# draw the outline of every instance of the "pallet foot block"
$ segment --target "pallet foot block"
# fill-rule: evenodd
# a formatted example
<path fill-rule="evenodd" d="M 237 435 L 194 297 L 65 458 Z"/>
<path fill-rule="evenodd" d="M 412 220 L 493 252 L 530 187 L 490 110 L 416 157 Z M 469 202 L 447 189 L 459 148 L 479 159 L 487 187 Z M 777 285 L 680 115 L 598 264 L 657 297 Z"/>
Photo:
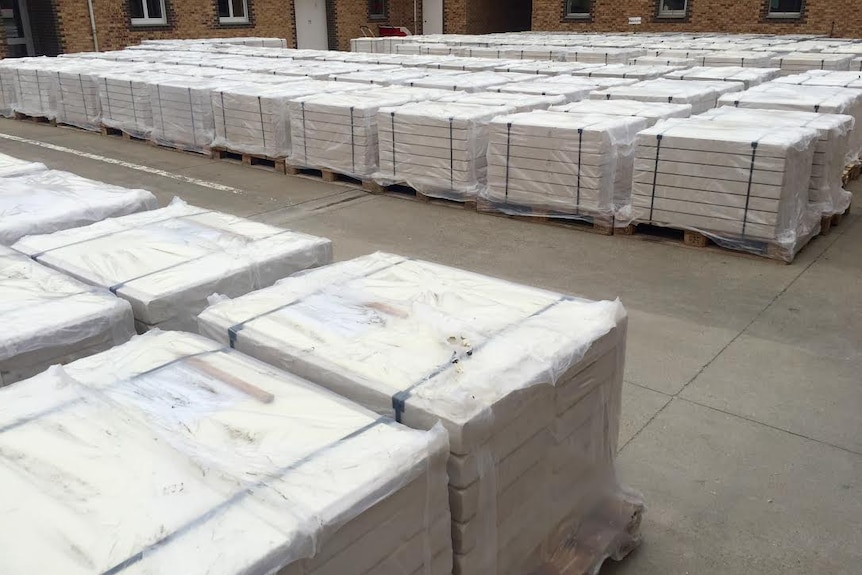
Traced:
<path fill-rule="evenodd" d="M 0 319 L 4 327 L 0 340 L 0 387 L 25 379 L 43 371 L 52 365 L 64 363 L 105 350 L 125 342 L 135 334 L 131 308 L 128 303 L 101 289 L 93 288 L 34 262 L 16 251 L 0 246 Z"/>
<path fill-rule="evenodd" d="M 109 217 L 119 216 L 156 208 L 158 204 L 155 196 L 146 190 L 125 188 L 87 179 L 68 172 L 56 170 L 43 170 L 20 176 L 0 179 L 0 245 L 11 245 L 26 235 L 44 234 L 93 223 Z M 30 168 L 22 166 L 25 171 Z"/>
<path fill-rule="evenodd" d="M 793 126 L 771 126 L 763 121 L 756 125 L 693 118 L 668 120 L 637 134 L 632 193 L 632 221 L 652 224 L 696 232 L 725 247 L 789 261 L 819 230 L 820 210 L 809 205 L 809 189 L 818 133 L 815 129 Z"/>
<path fill-rule="evenodd" d="M 447 435 L 440 425 L 428 431 L 411 430 L 312 384 L 201 337 L 183 332 L 152 332 L 113 349 L 46 372 L 0 390 L 0 483 L 6 488 L 0 498 L 5 520 L 0 527 L 0 573 L 124 574 L 181 572 L 185 575 L 239 575 L 276 573 L 280 575 L 444 575 L 452 571 L 446 480 Z"/>
<path fill-rule="evenodd" d="M 451 438 L 448 470 L 455 572 L 473 575 L 492 573 L 522 574 L 542 563 L 542 550 L 555 547 L 557 535 L 578 522 L 593 502 L 618 489 L 612 469 L 617 446 L 627 318 L 620 302 L 590 302 L 434 264 L 380 253 L 324 267 L 251 294 L 211 306 L 199 316 L 200 333 L 273 365 L 285 367 L 363 405 L 414 428 L 427 429 L 441 421 Z"/>
<path fill-rule="evenodd" d="M 487 164 L 488 124 L 494 117 L 513 112 L 511 107 L 438 102 L 408 104 L 400 107 L 379 109 L 377 119 L 380 155 L 380 168 L 373 179 L 382 185 L 405 183 L 425 195 L 461 201 L 474 200 L 486 181 Z"/>
<path fill-rule="evenodd" d="M 77 278 L 91 285 L 102 287 L 131 303 L 139 331 L 159 327 L 166 329 L 193 329 L 195 315 L 206 307 L 207 298 L 215 293 L 233 297 L 270 285 L 279 279 L 301 270 L 329 263 L 332 257 L 331 243 L 328 239 L 297 233 L 237 217 L 192 206 L 176 200 L 170 206 L 148 212 L 110 219 L 89 226 L 38 236 L 29 236 L 16 243 L 14 247 L 39 262 Z"/>
<path fill-rule="evenodd" d="M 620 210 L 628 210 L 631 203 L 631 184 L 634 155 L 634 140 L 636 133 L 648 127 L 647 119 L 631 116 L 585 115 L 560 112 L 537 111 L 498 117 L 491 122 L 488 152 L 488 186 L 480 195 L 479 210 L 506 213 L 512 215 L 537 215 L 571 219 L 585 219 L 612 227 L 615 214 Z"/>

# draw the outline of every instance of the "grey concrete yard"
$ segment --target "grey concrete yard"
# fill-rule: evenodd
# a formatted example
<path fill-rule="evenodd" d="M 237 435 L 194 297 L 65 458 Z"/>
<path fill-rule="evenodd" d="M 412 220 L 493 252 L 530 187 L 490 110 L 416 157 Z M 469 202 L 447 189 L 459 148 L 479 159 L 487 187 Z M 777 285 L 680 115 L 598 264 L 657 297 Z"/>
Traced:
<path fill-rule="evenodd" d="M 0 151 L 111 183 L 150 189 L 166 204 L 174 195 L 196 204 L 331 238 L 339 260 L 378 250 L 399 253 L 595 299 L 620 298 L 631 314 L 619 463 L 623 481 L 643 494 L 648 505 L 642 546 L 622 563 L 608 566 L 604 572 L 617 574 L 850 575 L 862 574 L 862 216 L 862 185 L 856 184 L 858 210 L 827 236 L 816 238 L 792 265 L 627 237 L 606 237 L 569 229 L 488 216 L 452 208 L 366 194 L 355 187 L 288 176 L 70 129 L 6 120 L 0 121 Z M 144 166 L 165 172 L 151 174 Z"/>

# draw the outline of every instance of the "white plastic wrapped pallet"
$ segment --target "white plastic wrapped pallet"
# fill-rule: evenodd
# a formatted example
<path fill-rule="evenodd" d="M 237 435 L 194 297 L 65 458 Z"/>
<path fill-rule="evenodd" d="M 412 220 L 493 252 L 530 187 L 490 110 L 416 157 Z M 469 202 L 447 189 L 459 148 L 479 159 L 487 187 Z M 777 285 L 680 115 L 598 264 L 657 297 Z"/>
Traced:
<path fill-rule="evenodd" d="M 666 79 L 656 79 L 641 82 L 627 86 L 614 86 L 593 92 L 590 97 L 594 99 L 622 99 L 652 102 L 660 102 L 690 104 L 692 108 L 692 114 L 698 114 L 709 109 L 716 107 L 719 97 L 730 92 L 740 92 L 744 89 L 741 83 L 672 80 Z"/>
<path fill-rule="evenodd" d="M 407 86 L 471 92 L 485 91 L 490 87 L 535 79 L 533 75 L 525 74 L 497 72 L 477 72 L 452 75 L 445 75 L 441 76 L 435 75 L 403 82 Z"/>
<path fill-rule="evenodd" d="M 391 86 L 344 93 L 316 94 L 294 99 L 288 104 L 291 138 L 291 151 L 289 162 L 295 166 L 326 169 L 362 179 L 370 176 L 378 170 L 379 163 L 378 122 L 378 110 L 383 107 L 394 107 L 413 102 L 432 101 L 453 93 L 445 90 Z"/>
<path fill-rule="evenodd" d="M 52 365 L 69 362 L 84 356 L 103 351 L 126 341 L 135 334 L 131 308 L 128 303 L 101 289 L 93 288 L 39 264 L 12 249 L 0 246 L 0 318 L 3 328 L 0 338 L 0 387 L 25 379 L 43 371 Z"/>
<path fill-rule="evenodd" d="M 798 74 L 783 76 L 775 79 L 775 83 L 809 86 L 826 86 L 862 89 L 862 73 L 853 71 L 840 71 L 812 70 Z"/>
<path fill-rule="evenodd" d="M 641 80 L 649 80 L 659 78 L 666 74 L 684 68 L 681 66 L 657 65 L 640 65 L 613 64 L 592 68 L 571 71 L 572 76 L 584 76 L 589 78 L 596 77 L 612 77 Z"/>
<path fill-rule="evenodd" d="M 804 89 L 800 89 L 795 86 L 776 82 L 770 82 L 752 88 L 740 94 L 726 94 L 719 99 L 719 104 L 741 108 L 774 109 L 804 111 L 819 113 L 844 114 L 853 116 L 858 127 L 862 121 L 862 90 L 827 86 L 808 86 Z M 862 130 L 856 129 L 851 134 L 850 150 L 845 161 L 849 164 L 856 160 L 862 152 Z"/>
<path fill-rule="evenodd" d="M 849 70 L 853 57 L 853 55 L 816 53 L 795 52 L 787 54 L 781 54 L 774 57 L 771 62 L 771 67 L 776 67 L 781 69 L 783 74 L 791 74 L 806 70 Z"/>
<path fill-rule="evenodd" d="M 126 188 L 84 178 L 68 172 L 53 170 L 44 170 L 40 163 L 33 166 L 21 166 L 17 176 L 0 178 L 0 245 L 11 245 L 24 236 L 49 233 L 90 224 L 109 217 L 120 216 L 159 207 L 155 196 L 146 190 Z"/>
<path fill-rule="evenodd" d="M 453 92 L 439 99 L 440 102 L 451 102 L 490 106 L 504 106 L 512 109 L 517 113 L 538 110 L 546 110 L 550 107 L 565 104 L 566 98 L 562 95 L 535 95 L 500 91 L 498 92 L 479 92 L 467 93 Z"/>
<path fill-rule="evenodd" d="M 269 285 L 278 279 L 297 271 L 329 263 L 332 257 L 331 243 L 328 239 L 307 235 L 196 207 L 175 199 L 169 207 L 138 214 L 109 219 L 84 227 L 66 230 L 47 235 L 32 235 L 19 240 L 13 247 L 43 264 L 64 272 L 89 284 L 102 287 L 131 303 L 139 332 L 158 326 L 167 329 L 187 329 L 194 326 L 194 316 L 206 306 L 206 298 L 215 292 L 236 296 Z"/>
<path fill-rule="evenodd" d="M 517 82 L 500 86 L 494 86 L 489 88 L 490 91 L 513 94 L 525 94 L 543 96 L 562 96 L 566 102 L 573 102 L 582 100 L 589 97 L 590 93 L 599 88 L 594 84 L 589 84 L 554 82 L 530 81 L 528 82 Z"/>
<path fill-rule="evenodd" d="M 563 61 L 608 64 L 624 64 L 632 58 L 635 58 L 646 54 L 645 50 L 637 48 L 602 48 L 573 47 L 569 48 L 562 48 L 558 51 Z"/>
<path fill-rule="evenodd" d="M 686 118 L 690 116 L 692 108 L 690 104 L 678 104 L 655 102 L 644 102 L 633 100 L 597 100 L 589 99 L 551 107 L 552 111 L 566 112 L 581 114 L 596 114 L 626 116 L 634 116 L 646 119 L 649 127 L 660 121 L 669 118 Z"/>
<path fill-rule="evenodd" d="M 696 65 L 696 61 L 692 58 L 668 56 L 641 56 L 639 57 L 630 59 L 627 64 L 631 65 L 666 66 L 672 66 L 678 69 L 683 68 L 689 68 Z"/>
<path fill-rule="evenodd" d="M 374 176 L 375 181 L 383 185 L 405 183 L 425 195 L 462 201 L 475 199 L 486 183 L 488 124 L 494 117 L 513 112 L 512 107 L 440 102 L 409 104 L 394 108 L 381 108 L 378 112 L 378 131 L 380 155 L 380 169 Z"/>
<path fill-rule="evenodd" d="M 666 73 L 665 78 L 677 80 L 716 81 L 738 82 L 742 83 L 745 89 L 779 78 L 780 70 L 773 68 L 748 68 L 728 66 L 722 67 L 704 67 L 700 66 L 682 70 Z"/>
<path fill-rule="evenodd" d="M 94 79 L 94 74 L 101 70 L 107 71 L 116 68 L 116 63 L 108 61 L 94 60 L 74 61 L 78 66 L 69 66 L 58 72 L 57 85 L 56 119 L 58 123 L 66 124 L 87 130 L 96 131 L 100 129 L 101 123 L 101 108 L 99 96 L 98 84 Z"/>
<path fill-rule="evenodd" d="M 446 488 L 447 434 L 438 426 L 428 431 L 411 430 L 379 416 L 306 381 L 195 335 L 178 332 L 160 332 L 138 337 L 119 347 L 48 371 L 0 391 L 0 459 L 1 507 L 7 520 L 0 525 L 0 573 L 62 572 L 68 575 L 166 573 L 180 569 L 184 575 L 281 575 L 398 574 L 443 575 L 451 572 L 452 556 Z"/>
<path fill-rule="evenodd" d="M 98 85 L 102 124 L 107 127 L 117 129 L 137 138 L 149 138 L 153 128 L 152 108 L 149 87 L 147 83 L 148 73 L 133 71 L 126 72 L 115 71 L 109 72 L 98 72 L 93 75 Z"/>
<path fill-rule="evenodd" d="M 156 75 L 147 80 L 153 117 L 152 140 L 161 145 L 199 152 L 208 153 L 215 136 L 214 116 L 211 101 L 213 92 L 218 88 L 235 83 L 231 80 L 205 77 L 188 77 L 168 75 Z"/>
<path fill-rule="evenodd" d="M 17 62 L 13 59 L 7 59 L 0 60 L 0 116 L 5 117 L 12 117 L 13 113 L 13 109 L 17 98 Z"/>
<path fill-rule="evenodd" d="M 696 231 L 729 248 L 769 255 L 789 261 L 820 229 L 820 211 L 810 207 L 808 200 L 812 167 L 818 132 L 810 128 L 751 125 L 693 118 L 666 120 L 638 134 L 632 193 L 632 220 Z"/>
<path fill-rule="evenodd" d="M 556 217 L 577 219 L 587 218 L 610 227 L 617 212 L 622 211 L 627 214 L 630 209 L 632 172 L 635 134 L 649 126 L 647 119 L 631 116 L 616 116 L 537 111 L 494 118 L 489 127 L 490 135 L 488 149 L 488 186 L 480 195 L 479 210 L 524 215 L 552 215 Z"/>
<path fill-rule="evenodd" d="M 854 127 L 855 122 L 852 116 L 781 110 L 763 110 L 745 109 L 723 106 L 698 115 L 698 119 L 714 119 L 723 122 L 737 122 L 748 125 L 797 126 L 815 129 L 818 133 L 818 139 L 816 144 L 809 190 L 809 202 L 824 216 L 844 213 L 850 205 L 852 194 L 843 189 L 842 176 L 850 143 L 850 135 Z"/>
<path fill-rule="evenodd" d="M 627 318 L 619 302 L 591 302 L 421 261 L 379 253 L 332 265 L 284 280 L 273 287 L 214 305 L 199 316 L 201 333 L 277 366 L 285 366 L 382 414 L 393 415 L 410 427 L 426 429 L 440 421 L 449 433 L 451 454 L 448 467 L 455 573 L 466 575 L 494 573 L 504 575 L 528 573 L 539 565 L 547 552 L 609 492 L 617 490 L 613 469 L 617 441 Z"/>

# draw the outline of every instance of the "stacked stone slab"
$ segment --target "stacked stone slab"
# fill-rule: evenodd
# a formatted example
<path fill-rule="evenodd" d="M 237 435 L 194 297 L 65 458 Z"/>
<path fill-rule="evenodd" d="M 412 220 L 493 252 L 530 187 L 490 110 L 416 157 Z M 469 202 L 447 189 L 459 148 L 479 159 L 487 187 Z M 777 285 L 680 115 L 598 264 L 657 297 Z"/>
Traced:
<path fill-rule="evenodd" d="M 580 114 L 596 114 L 640 117 L 646 119 L 649 127 L 661 120 L 672 118 L 686 118 L 691 116 L 691 104 L 681 104 L 642 102 L 634 100 L 597 100 L 589 99 L 551 107 L 552 111 L 566 112 Z"/>
<path fill-rule="evenodd" d="M 499 117 L 491 123 L 488 153 L 488 188 L 481 196 L 480 209 L 502 213 L 552 215 L 565 218 L 586 218 L 612 226 L 615 212 L 629 209 L 635 134 L 649 126 L 647 119 L 631 116 L 617 116 L 538 111 Z"/>
<path fill-rule="evenodd" d="M 0 390 L 3 464 L 0 468 L 0 482 L 7 488 L 0 497 L 5 512 L 0 541 L 0 573 L 60 572 L 72 575 L 115 572 L 168 573 L 182 565 L 184 575 L 276 573 L 284 575 L 389 574 L 444 575 L 451 572 L 452 556 L 446 486 L 446 436 L 439 427 L 429 431 L 410 430 L 295 376 L 266 365 L 199 336 L 177 331 L 144 335 L 111 350 L 54 369 Z M 55 537 L 45 537 L 46 524 Z"/>
<path fill-rule="evenodd" d="M 141 332 L 156 327 L 164 329 L 188 329 L 194 327 L 194 315 L 203 309 L 209 296 L 215 293 L 235 296 L 269 285 L 280 278 L 300 270 L 328 263 L 332 258 L 331 243 L 326 239 L 293 232 L 241 218 L 190 206 L 176 199 L 169 207 L 122 217 L 107 219 L 91 225 L 43 235 L 28 236 L 18 241 L 13 247 L 43 264 L 63 272 L 89 284 L 107 289 L 132 304 L 137 328 Z"/>
<path fill-rule="evenodd" d="M 780 73 L 780 69 L 770 68 L 748 68 L 729 66 L 718 67 L 714 66 L 700 66 L 687 69 L 670 72 L 664 75 L 665 78 L 677 80 L 716 81 L 739 82 L 747 89 L 778 78 Z"/>
<path fill-rule="evenodd" d="M 693 118 L 668 120 L 638 133 L 632 193 L 632 216 L 635 221 L 697 231 L 732 249 L 765 252 L 773 245 L 779 251 L 775 254 L 789 261 L 819 229 L 820 213 L 809 205 L 809 188 L 818 132 L 811 128 L 745 124 Z"/>
<path fill-rule="evenodd" d="M 590 98 L 597 99 L 619 99 L 636 100 L 648 102 L 660 102 L 690 104 L 692 108 L 692 114 L 698 114 L 717 106 L 719 97 L 730 92 L 740 92 L 744 89 L 741 83 L 674 80 L 666 79 L 655 79 L 641 82 L 627 86 L 616 86 L 593 92 Z"/>
<path fill-rule="evenodd" d="M 382 414 L 392 414 L 411 428 L 426 429 L 441 421 L 450 435 L 449 489 L 456 574 L 524 574 L 536 568 L 570 525 L 577 524 L 606 491 L 614 489 L 613 463 L 618 431 L 626 319 L 618 302 L 589 302 L 412 259 L 378 253 L 290 278 L 269 289 L 211 307 L 200 316 L 201 333 L 276 366 L 284 366 Z"/>

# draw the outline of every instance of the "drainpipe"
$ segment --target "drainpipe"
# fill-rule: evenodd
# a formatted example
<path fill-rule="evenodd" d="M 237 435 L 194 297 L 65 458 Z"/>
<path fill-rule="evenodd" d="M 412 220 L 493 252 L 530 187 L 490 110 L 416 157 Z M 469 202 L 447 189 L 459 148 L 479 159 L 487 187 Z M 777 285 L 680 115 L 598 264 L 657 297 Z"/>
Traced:
<path fill-rule="evenodd" d="M 89 17 L 90 19 L 93 41 L 94 51 L 99 52 L 99 46 L 97 36 L 97 32 L 93 6 L 93 0 L 88 0 Z"/>

